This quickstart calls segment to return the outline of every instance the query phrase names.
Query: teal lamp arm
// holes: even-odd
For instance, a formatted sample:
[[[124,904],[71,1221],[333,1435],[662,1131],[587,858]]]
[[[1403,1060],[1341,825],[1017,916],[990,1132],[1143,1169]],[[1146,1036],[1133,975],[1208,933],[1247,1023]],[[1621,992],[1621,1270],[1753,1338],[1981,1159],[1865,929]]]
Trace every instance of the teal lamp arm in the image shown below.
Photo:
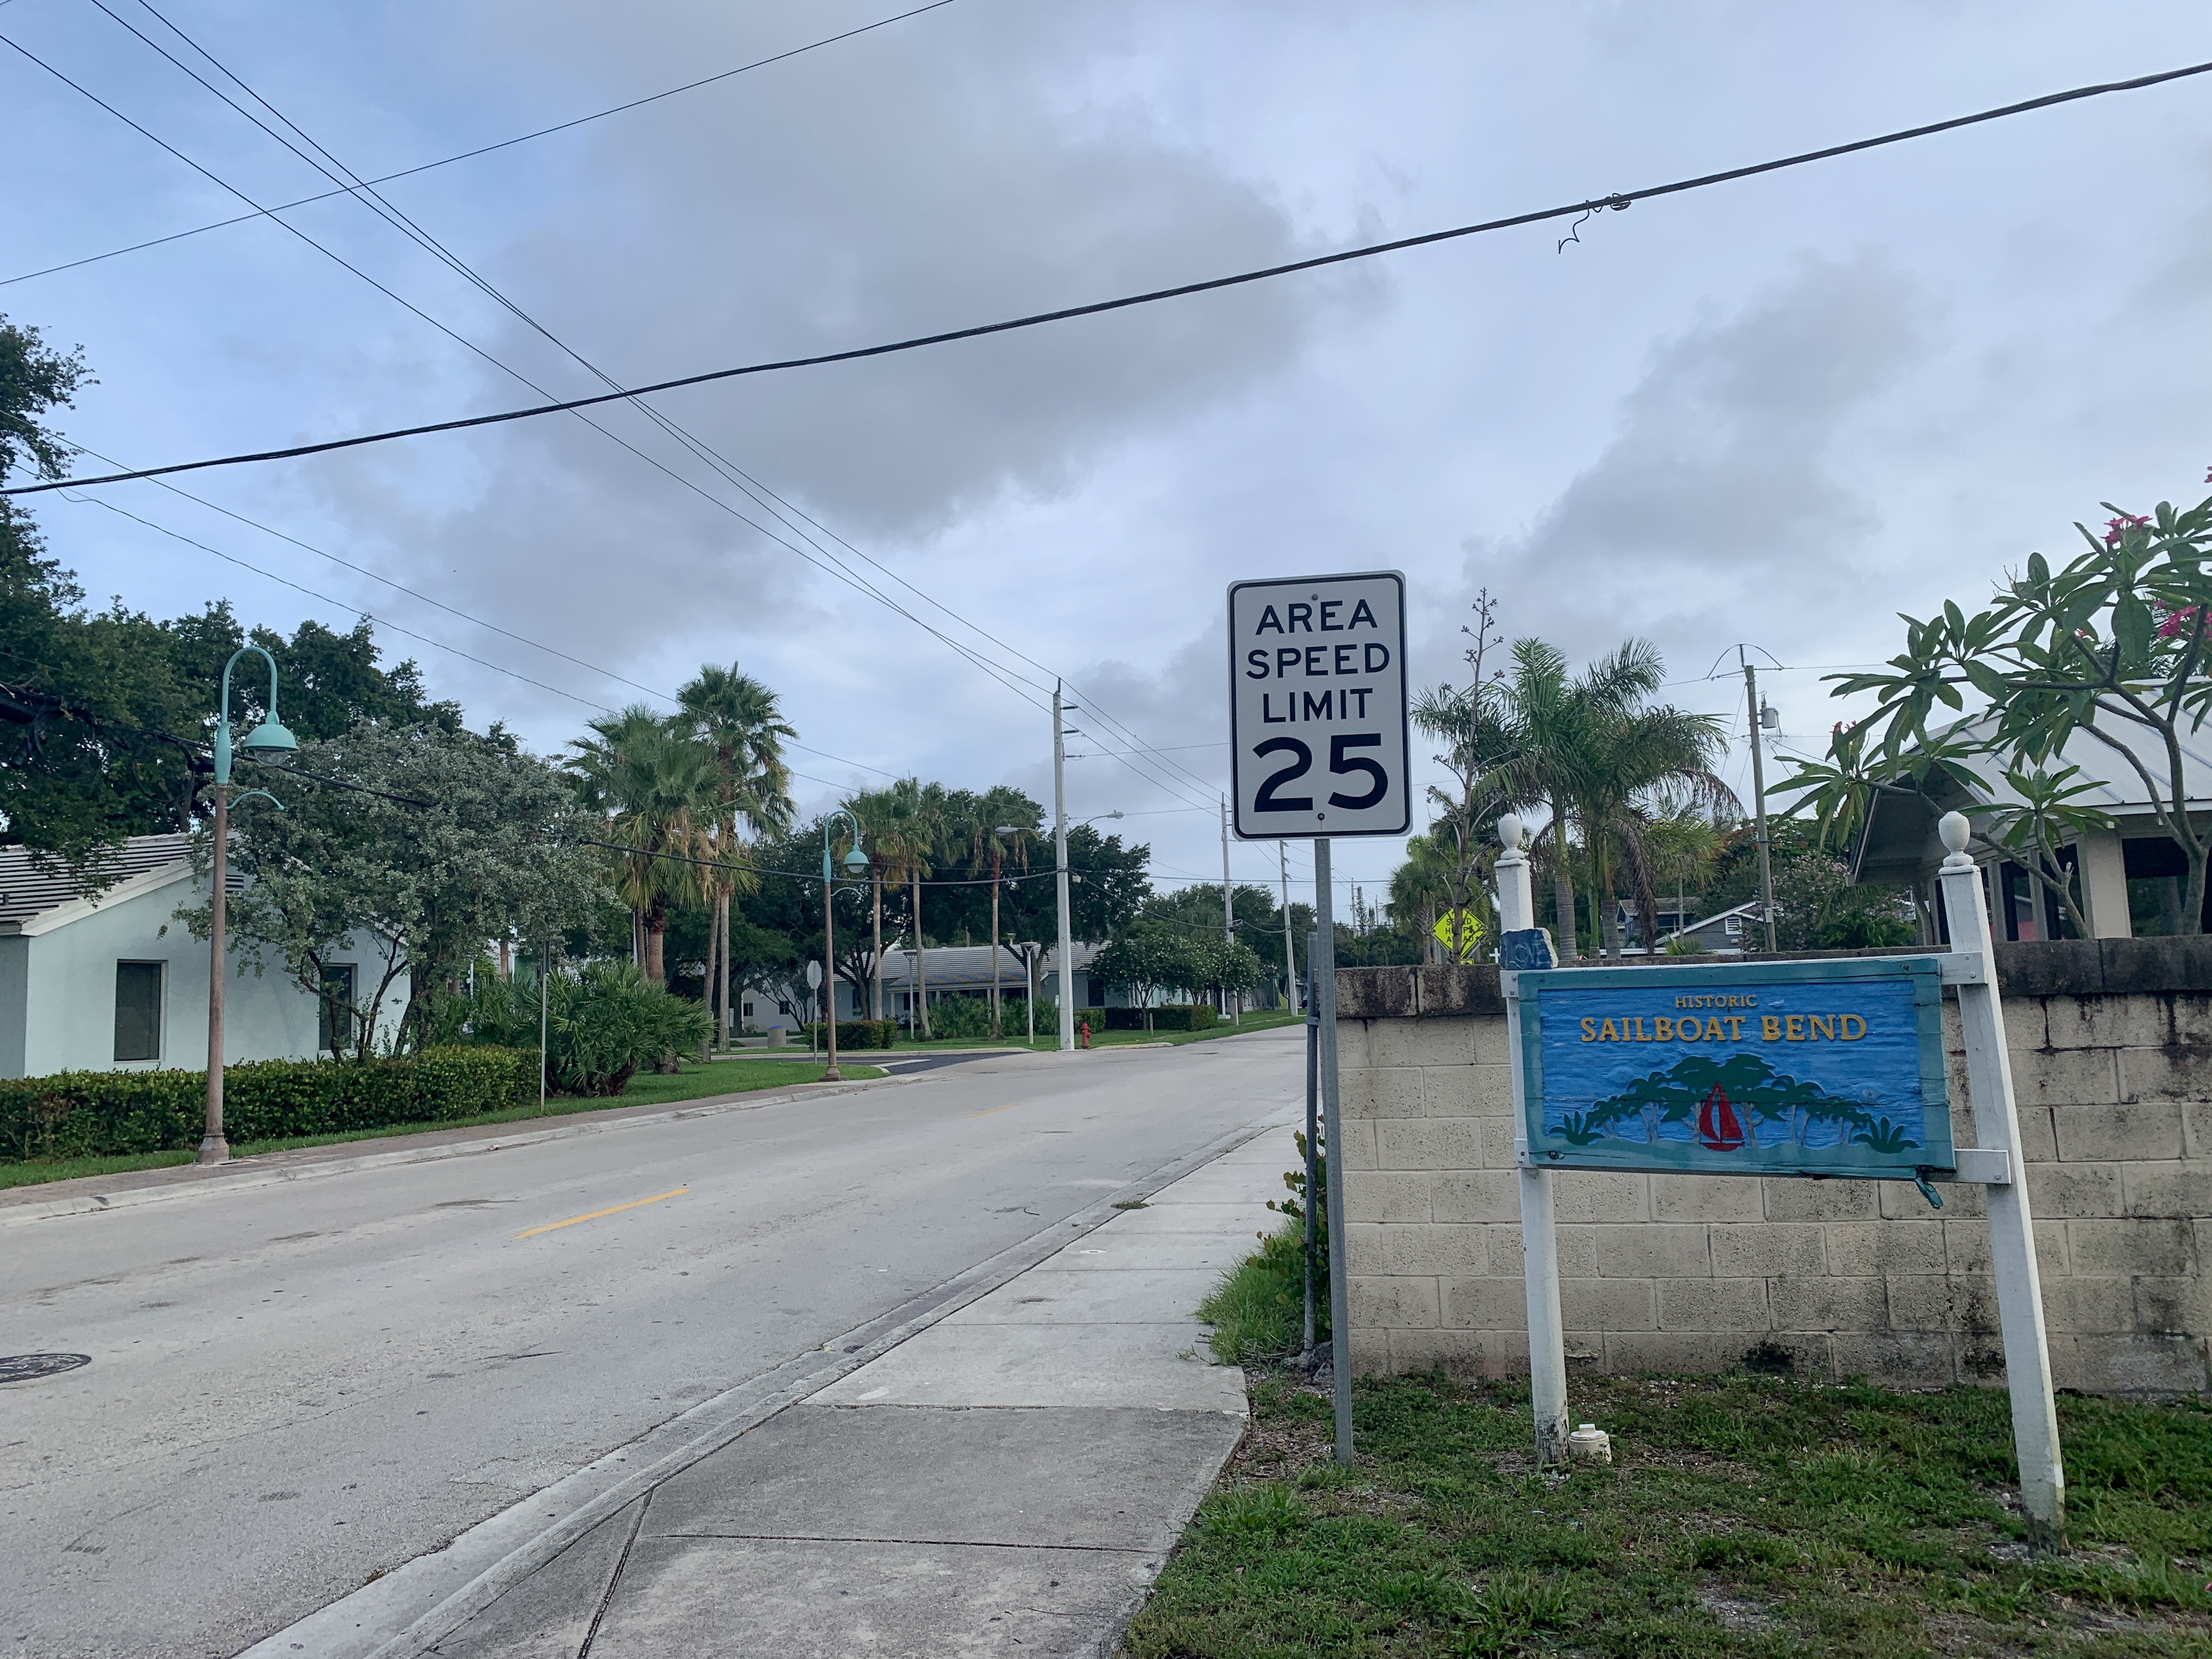
[[[297,741],[277,718],[277,667],[270,653],[259,646],[247,645],[234,652],[226,664],[222,684],[222,696],[213,744],[216,783],[226,786],[231,781],[233,751],[229,714],[232,672],[238,660],[249,653],[260,655],[268,665],[270,681],[268,708],[264,720],[245,738],[243,747],[249,756],[297,750]]]

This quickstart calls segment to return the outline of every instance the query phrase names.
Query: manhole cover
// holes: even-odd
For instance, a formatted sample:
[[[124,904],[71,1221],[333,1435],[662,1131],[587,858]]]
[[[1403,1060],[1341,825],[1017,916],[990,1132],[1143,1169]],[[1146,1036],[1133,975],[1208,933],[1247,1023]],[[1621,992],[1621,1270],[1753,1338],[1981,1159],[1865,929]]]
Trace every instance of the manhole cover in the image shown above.
[[[11,1356],[0,1356],[0,1384],[45,1377],[73,1370],[89,1364],[91,1356],[74,1353],[35,1353]]]

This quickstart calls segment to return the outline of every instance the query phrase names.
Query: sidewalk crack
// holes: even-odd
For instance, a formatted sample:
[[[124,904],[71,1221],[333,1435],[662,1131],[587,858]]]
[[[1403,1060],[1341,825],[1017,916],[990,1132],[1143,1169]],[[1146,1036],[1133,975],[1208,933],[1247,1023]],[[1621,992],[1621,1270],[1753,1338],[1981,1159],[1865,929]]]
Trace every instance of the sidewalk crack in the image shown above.
[[[651,1502],[658,1488],[650,1487],[639,1501],[637,1512],[608,1583],[584,1638],[577,1651],[576,1659],[588,1659],[604,1620],[616,1595],[641,1532]]]
[[[1146,1556],[1155,1553],[1143,1547],[1010,1540],[1000,1539],[928,1538],[886,1535],[793,1534],[709,1531],[689,1531],[656,1534],[656,1540],[715,1540],[739,1541],[790,1542],[826,1542],[1038,1550],[1135,1556]],[[579,1653],[578,1659],[587,1659],[587,1650]]]

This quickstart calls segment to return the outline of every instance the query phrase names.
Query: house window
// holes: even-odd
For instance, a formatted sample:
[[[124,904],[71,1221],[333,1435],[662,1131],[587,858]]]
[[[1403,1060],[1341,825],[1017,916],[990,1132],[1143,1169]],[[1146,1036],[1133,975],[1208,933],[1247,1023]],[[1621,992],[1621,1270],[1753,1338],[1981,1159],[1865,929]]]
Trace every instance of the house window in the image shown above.
[[[350,1042],[357,969],[354,964],[333,964],[320,970],[322,994],[318,996],[318,1048],[322,1051],[336,1053]]]
[[[113,1054],[114,1061],[156,1061],[161,1058],[164,963],[158,962],[118,962],[117,969]]]

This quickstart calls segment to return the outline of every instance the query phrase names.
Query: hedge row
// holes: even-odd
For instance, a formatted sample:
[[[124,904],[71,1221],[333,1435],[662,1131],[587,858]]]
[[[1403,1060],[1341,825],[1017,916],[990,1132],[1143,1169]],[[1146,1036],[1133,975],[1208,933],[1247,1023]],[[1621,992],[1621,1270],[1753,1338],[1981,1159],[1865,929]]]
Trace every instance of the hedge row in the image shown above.
[[[1218,1012],[1211,1005],[1165,1005],[1151,1009],[1112,1007],[1084,1011],[1078,1018],[1091,1018],[1093,1030],[1127,1030],[1147,1029],[1146,1015],[1151,1015],[1151,1030],[1198,1031],[1212,1029],[1218,1021]]]
[[[307,1136],[402,1124],[465,1119],[537,1098],[538,1056],[534,1051],[483,1047],[431,1048],[416,1055],[364,1060],[244,1062],[224,1069],[225,1131],[232,1142]],[[78,1072],[0,1082],[0,1159],[59,1158],[186,1149],[198,1146],[204,1126],[204,1073],[157,1069],[141,1072]]]
[[[895,1020],[856,1019],[836,1022],[836,1042],[840,1050],[891,1049],[900,1024]],[[799,1035],[815,1044],[823,1042],[823,1025],[819,1022],[803,1027]]]

